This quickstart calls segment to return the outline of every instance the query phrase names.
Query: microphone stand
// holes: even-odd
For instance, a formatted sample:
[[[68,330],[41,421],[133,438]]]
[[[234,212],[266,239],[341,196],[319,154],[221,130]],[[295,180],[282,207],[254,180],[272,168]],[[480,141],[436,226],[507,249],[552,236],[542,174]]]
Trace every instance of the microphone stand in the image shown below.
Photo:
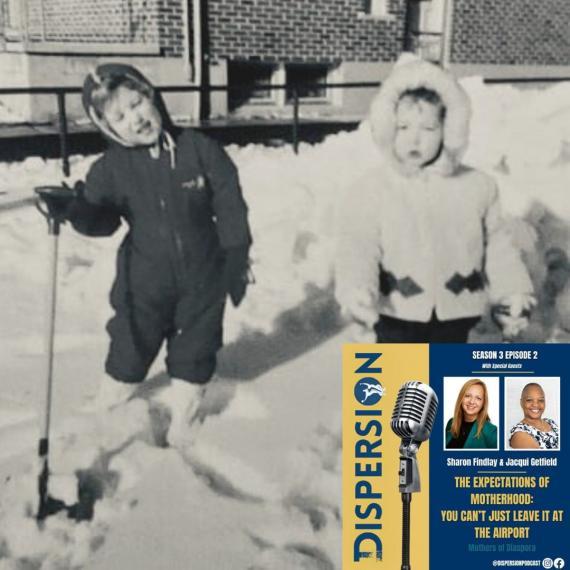
[[[399,488],[402,498],[403,515],[402,536],[402,561],[401,570],[411,570],[410,561],[410,521],[412,493],[420,491],[420,485],[419,470],[416,456],[419,448],[419,443],[409,439],[403,439],[400,448],[399,479]]]
[[[420,483],[419,470],[416,456],[422,441],[429,438],[436,414],[438,405],[438,398],[434,391],[428,385],[418,381],[411,381],[402,385],[397,395],[395,407],[391,421],[391,427],[395,434],[401,437],[399,465],[399,490],[402,496],[403,510],[402,549],[402,561],[401,570],[411,570],[410,559],[410,524],[411,494],[420,491]]]

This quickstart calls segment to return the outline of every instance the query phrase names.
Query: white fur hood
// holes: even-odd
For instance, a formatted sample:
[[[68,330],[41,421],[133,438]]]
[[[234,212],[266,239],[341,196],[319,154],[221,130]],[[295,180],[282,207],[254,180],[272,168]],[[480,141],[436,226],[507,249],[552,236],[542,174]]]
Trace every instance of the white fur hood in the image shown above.
[[[468,95],[452,74],[433,64],[416,58],[410,59],[409,55],[403,57],[394,67],[391,73],[383,83],[371,105],[369,119],[374,140],[384,155],[391,158],[396,126],[396,110],[399,99],[405,91],[422,87],[433,90],[439,94],[446,109],[443,147],[447,160],[455,166],[459,163],[468,143],[471,107]]]

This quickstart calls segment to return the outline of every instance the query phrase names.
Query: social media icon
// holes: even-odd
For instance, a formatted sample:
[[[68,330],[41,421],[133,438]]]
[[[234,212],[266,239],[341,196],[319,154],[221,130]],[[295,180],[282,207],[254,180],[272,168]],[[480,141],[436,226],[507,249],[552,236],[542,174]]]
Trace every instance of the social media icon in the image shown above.
[[[553,560],[550,558],[545,558],[542,563],[542,564],[545,569],[549,569],[553,568],[553,564],[554,564]]]
[[[565,563],[564,559],[560,558],[556,558],[553,563],[553,567],[557,569],[561,569],[565,567]]]

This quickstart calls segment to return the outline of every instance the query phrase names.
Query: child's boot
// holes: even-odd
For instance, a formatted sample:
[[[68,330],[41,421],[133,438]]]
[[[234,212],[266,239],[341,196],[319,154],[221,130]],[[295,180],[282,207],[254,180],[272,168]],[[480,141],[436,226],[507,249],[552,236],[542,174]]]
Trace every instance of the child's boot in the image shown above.
[[[160,403],[164,404],[170,412],[171,416],[171,421],[166,438],[169,445],[175,447],[191,444],[193,441],[193,433],[197,417],[197,413],[205,393],[205,385],[193,383],[179,379],[173,378],[170,385],[161,392],[156,399]]]

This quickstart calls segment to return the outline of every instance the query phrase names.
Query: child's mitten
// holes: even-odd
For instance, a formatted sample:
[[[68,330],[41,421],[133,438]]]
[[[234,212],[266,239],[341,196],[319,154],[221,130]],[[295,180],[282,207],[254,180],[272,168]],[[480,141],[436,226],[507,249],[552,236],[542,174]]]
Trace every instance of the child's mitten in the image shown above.
[[[239,306],[245,295],[249,280],[249,245],[229,248],[225,251],[225,261],[223,274],[224,285],[235,307]]]
[[[378,312],[374,300],[368,292],[364,290],[357,290],[347,297],[341,307],[343,314],[349,319],[356,322],[365,327],[372,330],[378,319]]]
[[[67,187],[74,194],[74,199],[70,201],[65,213],[65,217],[77,231],[89,236],[108,236],[113,234],[121,224],[121,216],[117,209],[111,206],[96,205],[91,203],[86,199],[85,194],[86,187],[84,181],[76,181],[71,190],[64,181],[63,186]]]
[[[530,294],[516,293],[503,298],[492,310],[492,316],[497,325],[502,329],[503,333],[506,338],[513,338],[517,336],[528,327],[530,315],[533,307],[537,304],[534,296]]]

